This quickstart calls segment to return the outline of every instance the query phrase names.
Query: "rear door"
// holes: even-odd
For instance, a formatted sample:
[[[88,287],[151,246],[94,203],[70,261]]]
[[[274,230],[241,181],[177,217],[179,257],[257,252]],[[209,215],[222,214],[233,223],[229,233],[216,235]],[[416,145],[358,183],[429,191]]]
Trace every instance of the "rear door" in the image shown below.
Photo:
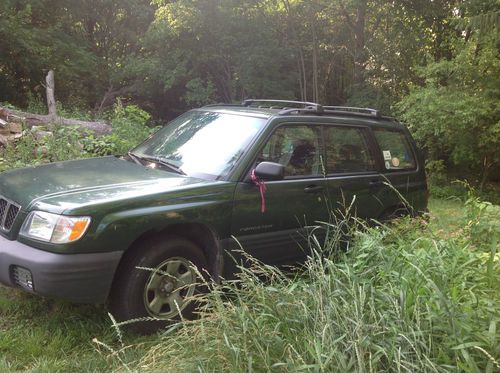
[[[342,125],[327,125],[324,130],[324,135],[326,154],[326,175],[328,182],[328,189],[329,203],[337,218],[342,218],[350,206],[350,215],[366,219],[378,216],[384,210],[383,202],[378,199],[378,195],[383,185],[383,178],[377,170],[376,157],[368,128],[364,126]]]

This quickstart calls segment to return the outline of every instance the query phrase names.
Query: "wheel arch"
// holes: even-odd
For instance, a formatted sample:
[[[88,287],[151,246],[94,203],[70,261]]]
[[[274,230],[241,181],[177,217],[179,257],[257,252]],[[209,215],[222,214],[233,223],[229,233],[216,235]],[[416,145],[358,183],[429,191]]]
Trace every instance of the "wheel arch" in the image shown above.
[[[128,256],[132,255],[141,247],[141,243],[153,237],[164,237],[168,240],[168,236],[175,236],[183,238],[192,242],[198,246],[202,251],[206,258],[209,266],[208,270],[213,279],[217,280],[222,269],[222,255],[218,237],[215,231],[206,225],[201,223],[196,223],[178,223],[169,225],[160,230],[156,229],[151,229],[143,233],[132,241],[128,248],[125,251],[115,271],[114,278],[119,274],[122,266]]]

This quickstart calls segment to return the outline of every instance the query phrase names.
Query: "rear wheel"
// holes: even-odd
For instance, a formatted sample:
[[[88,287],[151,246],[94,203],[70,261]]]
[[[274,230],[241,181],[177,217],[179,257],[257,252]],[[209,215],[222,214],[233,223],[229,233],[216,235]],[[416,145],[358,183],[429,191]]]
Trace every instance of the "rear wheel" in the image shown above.
[[[115,280],[110,298],[110,306],[112,314],[119,321],[125,321],[137,319],[144,319],[128,324],[129,328],[137,332],[146,334],[154,332],[174,321],[178,321],[181,317],[191,319],[198,303],[191,298],[201,292],[203,288],[198,273],[204,273],[208,266],[206,258],[200,248],[192,242],[178,236],[159,236],[144,241],[125,257]],[[156,320],[143,320],[148,318]]]

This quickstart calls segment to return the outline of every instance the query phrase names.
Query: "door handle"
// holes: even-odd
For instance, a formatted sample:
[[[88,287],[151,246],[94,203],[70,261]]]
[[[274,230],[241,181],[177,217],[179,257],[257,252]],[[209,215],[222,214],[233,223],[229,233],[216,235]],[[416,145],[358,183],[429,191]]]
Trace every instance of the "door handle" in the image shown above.
[[[306,193],[317,193],[323,191],[323,186],[317,185],[310,185],[306,187],[305,186],[304,191]]]

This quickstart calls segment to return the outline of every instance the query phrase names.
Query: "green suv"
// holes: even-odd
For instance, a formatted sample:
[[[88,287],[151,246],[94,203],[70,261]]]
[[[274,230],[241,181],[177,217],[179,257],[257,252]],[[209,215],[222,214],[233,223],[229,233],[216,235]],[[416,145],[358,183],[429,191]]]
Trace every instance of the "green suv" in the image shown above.
[[[315,103],[273,100],[247,100],[241,105],[212,105],[189,111],[168,124],[126,155],[77,160],[9,171],[0,174],[0,283],[41,295],[88,303],[109,303],[113,314],[119,320],[142,318],[160,319],[160,321],[143,321],[132,325],[137,331],[150,332],[181,316],[190,317],[196,306],[190,297],[200,290],[199,272],[217,279],[230,277],[236,270],[237,252],[241,245],[249,254],[266,263],[281,264],[303,260],[307,254],[305,242],[313,226],[329,220],[329,206],[335,208],[345,201],[353,201],[357,216],[366,219],[383,219],[401,211],[417,214],[427,209],[427,190],[423,161],[407,129],[397,121],[371,109],[324,106]]]

